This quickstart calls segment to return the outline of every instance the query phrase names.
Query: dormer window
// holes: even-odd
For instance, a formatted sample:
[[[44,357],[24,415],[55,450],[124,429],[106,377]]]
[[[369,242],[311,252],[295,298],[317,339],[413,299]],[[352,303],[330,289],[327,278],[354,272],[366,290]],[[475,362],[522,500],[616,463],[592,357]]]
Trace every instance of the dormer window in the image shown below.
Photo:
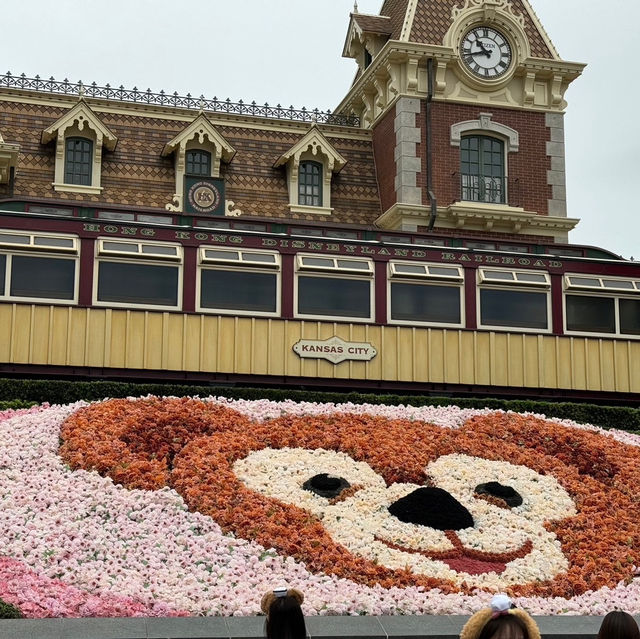
[[[65,148],[65,162],[64,183],[78,185],[91,185],[93,156],[93,143],[90,139],[79,137],[71,137],[66,139]]]
[[[164,146],[162,156],[173,155],[175,171],[175,192],[172,202],[164,207],[171,211],[184,211],[185,203],[190,201],[187,192],[190,188],[186,183],[192,183],[196,189],[201,181],[211,183],[221,177],[220,172],[221,162],[230,163],[235,154],[235,150],[212,124],[202,112],[186,127]],[[200,212],[208,212],[205,200],[211,203],[212,191],[205,185],[205,190],[200,195],[204,200],[200,199],[192,206],[204,206],[196,209]],[[223,184],[219,180],[217,188],[220,200],[215,208],[224,208]],[[202,178],[202,180],[194,180],[190,178]]]
[[[186,162],[185,175],[196,176],[211,177],[211,153],[200,149],[195,150],[190,150],[186,152]]]
[[[298,204],[307,206],[322,207],[322,179],[323,167],[321,163],[313,161],[305,161],[300,163],[298,182]]]
[[[41,140],[43,144],[56,140],[55,169],[53,186],[56,191],[91,194],[100,194],[103,189],[101,185],[102,159],[103,150],[114,151],[117,143],[117,138],[92,110],[84,100],[80,99],[78,103],[42,133]]]
[[[346,159],[334,148],[325,136],[321,133],[316,124],[312,124],[307,134],[277,160],[274,167],[286,166],[289,195],[289,208],[291,213],[315,214],[328,215],[332,213],[331,202],[331,183],[333,174],[339,172],[346,163]]]

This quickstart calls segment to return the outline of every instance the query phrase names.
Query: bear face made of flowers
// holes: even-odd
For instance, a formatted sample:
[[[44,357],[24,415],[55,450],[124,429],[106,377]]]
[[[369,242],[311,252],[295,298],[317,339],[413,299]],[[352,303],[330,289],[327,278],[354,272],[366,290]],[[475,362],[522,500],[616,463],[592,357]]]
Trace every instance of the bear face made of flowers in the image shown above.
[[[308,569],[371,585],[436,587],[445,592],[469,592],[475,589],[505,590],[518,595],[569,596],[631,578],[640,547],[639,519],[640,451],[602,435],[520,415],[498,413],[474,417],[457,430],[423,422],[338,413],[318,416],[288,416],[257,422],[224,405],[187,399],[114,400],[90,406],[71,416],[62,428],[61,456],[74,468],[94,469],[131,488],[154,490],[169,485],[181,494],[190,507],[212,517],[223,529],[304,562]]]

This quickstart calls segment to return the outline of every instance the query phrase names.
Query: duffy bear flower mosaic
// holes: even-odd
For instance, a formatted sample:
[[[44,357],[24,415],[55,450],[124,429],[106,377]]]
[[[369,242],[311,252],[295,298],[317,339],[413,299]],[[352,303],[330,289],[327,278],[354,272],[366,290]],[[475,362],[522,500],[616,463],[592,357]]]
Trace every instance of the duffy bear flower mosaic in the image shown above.
[[[283,581],[306,590],[306,613],[463,613],[473,611],[497,591],[506,591],[534,613],[598,613],[615,605],[640,613],[640,587],[632,578],[640,557],[640,440],[635,436],[518,414],[441,408],[386,407],[146,398],[51,408],[0,422],[0,433],[9,444],[0,453],[0,536],[13,571],[0,589],[0,597],[17,605],[27,582],[42,593],[44,581],[93,597],[90,605],[79,601],[73,614],[213,614],[256,614],[255,593]]]

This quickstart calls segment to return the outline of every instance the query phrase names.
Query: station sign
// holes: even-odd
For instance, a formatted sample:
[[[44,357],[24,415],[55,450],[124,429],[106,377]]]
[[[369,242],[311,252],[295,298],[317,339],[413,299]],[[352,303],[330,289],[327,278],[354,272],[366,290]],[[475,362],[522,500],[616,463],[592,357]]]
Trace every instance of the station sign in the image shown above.
[[[205,215],[224,215],[224,183],[223,179],[203,177],[185,177],[185,194],[184,209],[185,213]]]
[[[369,361],[377,355],[377,350],[372,344],[364,342],[346,342],[339,337],[335,336],[324,340],[299,340],[293,347],[293,351],[302,358],[325,359],[334,364],[340,363],[346,360],[363,361]]]

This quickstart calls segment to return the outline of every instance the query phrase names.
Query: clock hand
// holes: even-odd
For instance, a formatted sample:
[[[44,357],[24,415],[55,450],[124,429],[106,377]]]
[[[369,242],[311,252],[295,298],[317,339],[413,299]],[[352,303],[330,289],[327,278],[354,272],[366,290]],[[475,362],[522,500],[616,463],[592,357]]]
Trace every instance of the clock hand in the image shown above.
[[[474,51],[469,51],[468,54],[469,55],[473,56],[479,54],[483,54],[490,58],[491,54],[488,50],[484,49],[480,49],[482,50]]]
[[[480,47],[482,53],[484,53],[487,57],[491,57],[491,53],[484,45],[480,40],[476,40],[476,44]]]

